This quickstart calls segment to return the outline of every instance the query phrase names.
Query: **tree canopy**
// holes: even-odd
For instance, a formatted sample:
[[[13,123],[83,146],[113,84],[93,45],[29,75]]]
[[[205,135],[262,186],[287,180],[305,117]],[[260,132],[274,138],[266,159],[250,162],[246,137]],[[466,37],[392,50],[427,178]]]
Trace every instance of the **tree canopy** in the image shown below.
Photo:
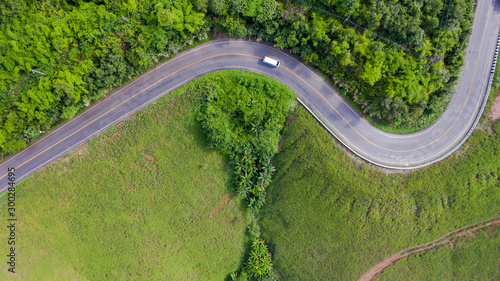
[[[60,0],[36,3],[23,0],[15,1],[7,0],[0,3],[0,151],[3,155],[17,151],[39,135],[35,132],[50,128],[62,121],[73,117],[76,113],[102,97],[114,88],[163,59],[200,40],[206,40],[211,29],[225,32],[229,36],[239,38],[250,37],[257,41],[273,42],[276,47],[289,50],[305,62],[317,68],[329,77],[346,97],[352,100],[362,112],[373,118],[391,125],[401,124],[417,127],[438,117],[444,109],[457,81],[471,27],[474,5],[472,0],[446,1],[442,0],[370,1],[311,0],[307,3],[329,12],[349,19],[377,34],[394,42],[390,43],[335,17],[296,2],[271,0],[183,0],[161,3],[152,0],[138,1],[76,1]],[[33,69],[48,75],[32,73]]]

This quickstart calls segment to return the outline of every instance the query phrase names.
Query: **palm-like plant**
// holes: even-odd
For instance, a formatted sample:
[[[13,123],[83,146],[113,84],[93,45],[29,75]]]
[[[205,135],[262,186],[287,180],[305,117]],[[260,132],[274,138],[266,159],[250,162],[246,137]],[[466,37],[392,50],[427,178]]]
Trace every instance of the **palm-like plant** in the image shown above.
[[[263,171],[270,176],[272,176],[272,175],[276,169],[274,167],[271,163],[270,157],[266,156],[267,159],[266,159],[264,164],[262,168]]]
[[[263,129],[262,124],[260,123],[256,123],[252,122],[251,125],[252,126],[251,131],[257,136],[259,136]]]
[[[252,185],[251,184],[251,177],[247,174],[249,173],[243,172],[239,177],[239,183],[240,187],[241,187],[246,190],[248,186]]]
[[[267,274],[271,271],[272,267],[271,255],[269,252],[264,240],[257,238],[253,243],[251,252],[247,263],[247,267],[253,277],[261,277]]]

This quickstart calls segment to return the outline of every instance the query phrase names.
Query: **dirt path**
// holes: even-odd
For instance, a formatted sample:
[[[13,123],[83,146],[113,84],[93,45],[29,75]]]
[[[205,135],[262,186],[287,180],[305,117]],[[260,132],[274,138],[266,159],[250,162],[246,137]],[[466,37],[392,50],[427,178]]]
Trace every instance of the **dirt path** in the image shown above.
[[[491,111],[489,116],[494,120],[500,119],[500,95],[498,95],[495,100],[491,108]]]
[[[462,237],[470,233],[493,225],[500,224],[500,217],[496,217],[485,221],[469,225],[465,227],[455,231],[449,233],[435,241],[425,244],[409,248],[401,251],[387,258],[383,261],[372,268],[361,277],[359,281],[367,281],[371,280],[379,273],[389,266],[394,264],[397,261],[405,257],[421,252],[444,245],[448,243],[452,243],[453,245],[455,239]]]

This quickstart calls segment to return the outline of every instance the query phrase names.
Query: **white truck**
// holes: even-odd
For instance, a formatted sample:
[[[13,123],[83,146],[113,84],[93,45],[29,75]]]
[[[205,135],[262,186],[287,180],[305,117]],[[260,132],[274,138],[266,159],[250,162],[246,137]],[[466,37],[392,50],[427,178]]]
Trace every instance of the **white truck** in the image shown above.
[[[272,66],[277,68],[278,66],[279,68],[280,62],[278,60],[265,56],[263,60],[264,63]]]

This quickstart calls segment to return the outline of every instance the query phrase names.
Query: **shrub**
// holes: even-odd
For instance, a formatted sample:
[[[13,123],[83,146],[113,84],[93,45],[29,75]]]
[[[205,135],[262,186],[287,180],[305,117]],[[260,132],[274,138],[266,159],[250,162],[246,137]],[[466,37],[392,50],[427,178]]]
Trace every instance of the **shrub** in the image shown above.
[[[263,239],[258,238],[253,241],[251,252],[247,264],[247,268],[253,277],[262,277],[267,275],[271,272],[272,268],[271,254],[268,251],[267,245]]]
[[[269,78],[255,74],[233,75],[234,72],[229,71],[215,77],[212,83],[207,83],[201,88],[204,92],[199,109],[198,118],[213,147],[220,152],[229,156],[234,167],[235,179],[237,189],[241,197],[247,200],[249,207],[256,210],[264,205],[267,187],[275,170],[271,163],[271,159],[278,151],[278,145],[286,116],[290,114],[290,105],[294,96],[291,90]]]
[[[242,270],[242,271],[238,273],[238,272],[233,273],[230,275],[231,279],[231,280],[236,281],[247,281],[249,278],[248,273],[246,271]]]

